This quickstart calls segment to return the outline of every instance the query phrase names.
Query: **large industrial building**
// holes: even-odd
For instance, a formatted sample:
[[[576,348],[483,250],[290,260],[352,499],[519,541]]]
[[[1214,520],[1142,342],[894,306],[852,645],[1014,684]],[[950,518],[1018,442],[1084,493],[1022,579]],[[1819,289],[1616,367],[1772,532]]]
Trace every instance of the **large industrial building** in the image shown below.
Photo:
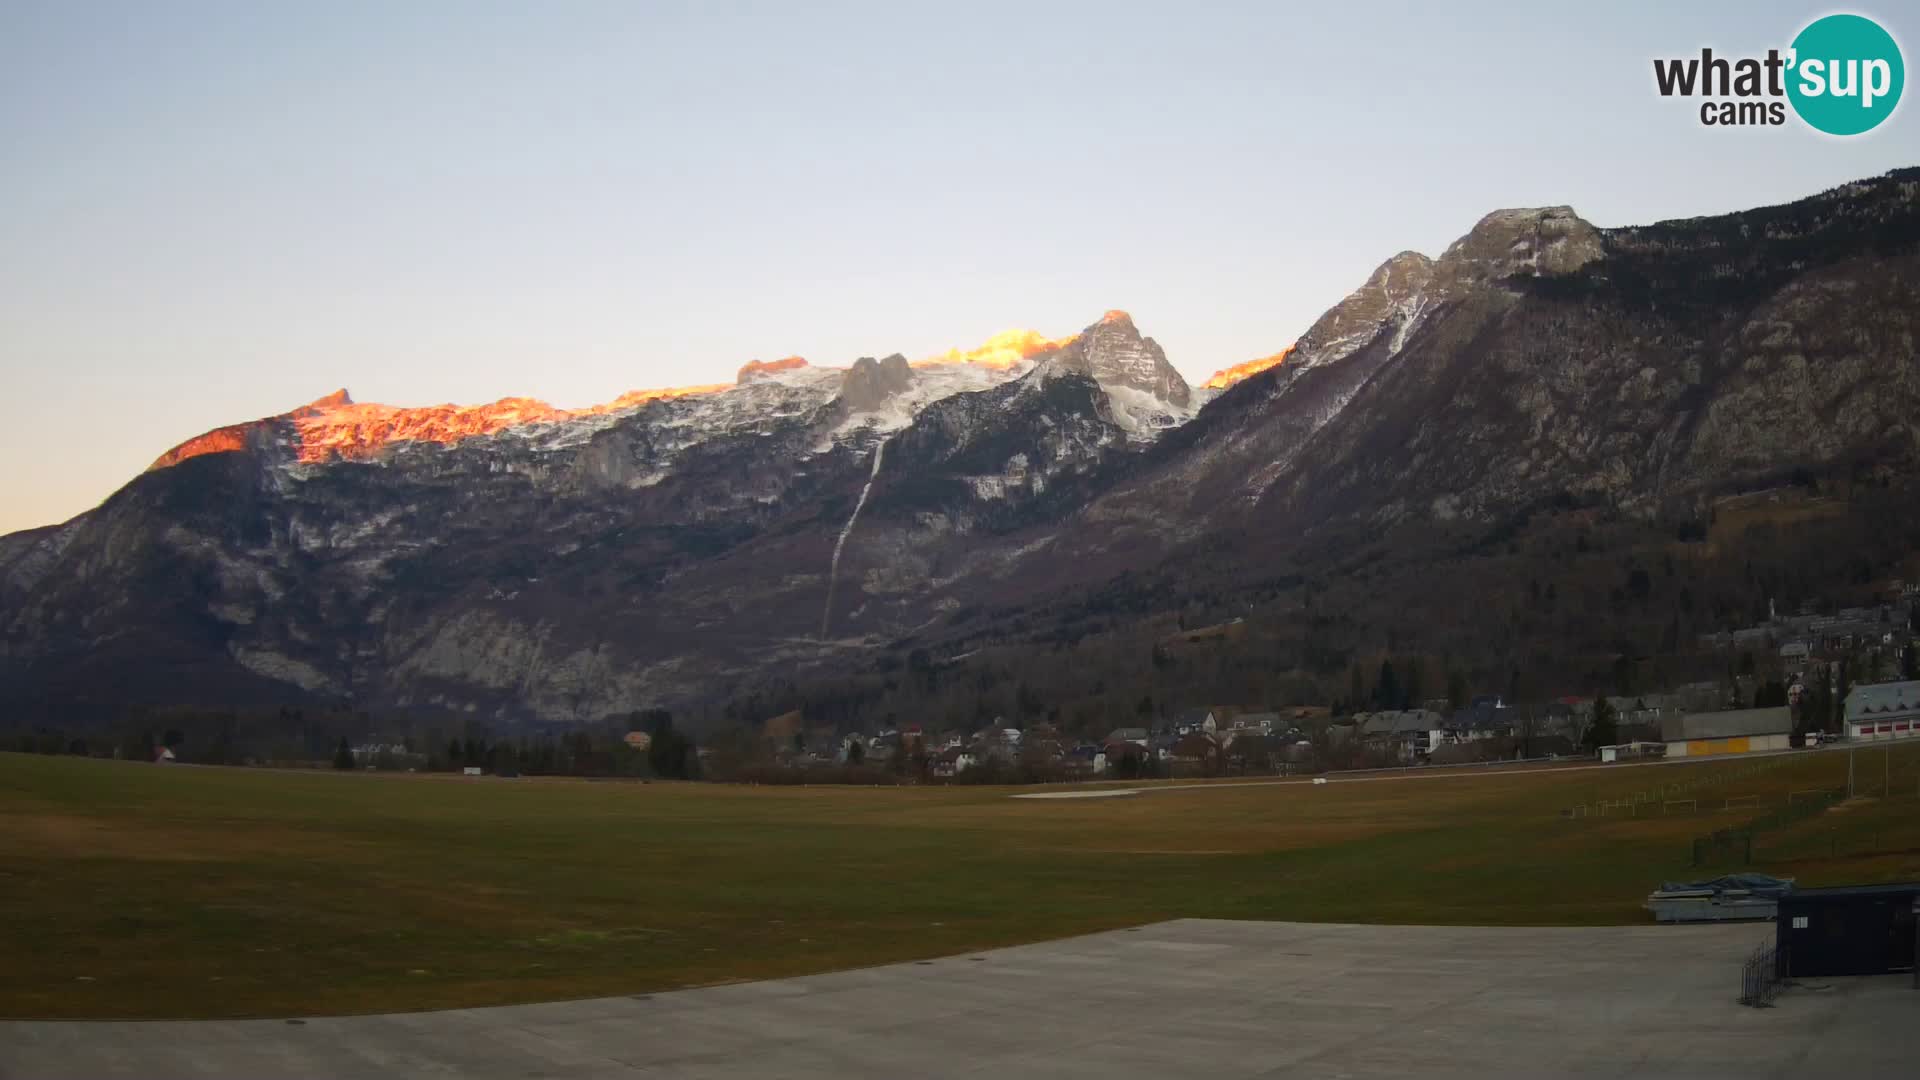
[[[1793,723],[1790,707],[1776,707],[1687,714],[1663,719],[1662,730],[1667,759],[1789,749]]]

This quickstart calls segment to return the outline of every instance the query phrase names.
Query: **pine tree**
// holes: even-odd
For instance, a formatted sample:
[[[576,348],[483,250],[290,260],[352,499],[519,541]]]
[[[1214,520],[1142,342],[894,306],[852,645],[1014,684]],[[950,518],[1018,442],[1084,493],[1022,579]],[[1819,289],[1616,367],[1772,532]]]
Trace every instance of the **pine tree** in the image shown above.
[[[1377,707],[1381,709],[1398,709],[1404,707],[1403,697],[1395,671],[1390,659],[1383,659],[1381,663],[1378,682],[1375,687],[1374,700]]]
[[[1614,745],[1617,741],[1616,711],[1605,696],[1598,696],[1594,704],[1592,722],[1587,734],[1586,742],[1589,748],[1596,748],[1606,745]]]
[[[334,768],[340,770],[352,770],[355,766],[354,757],[348,739],[343,735],[339,740],[334,756],[333,763]]]

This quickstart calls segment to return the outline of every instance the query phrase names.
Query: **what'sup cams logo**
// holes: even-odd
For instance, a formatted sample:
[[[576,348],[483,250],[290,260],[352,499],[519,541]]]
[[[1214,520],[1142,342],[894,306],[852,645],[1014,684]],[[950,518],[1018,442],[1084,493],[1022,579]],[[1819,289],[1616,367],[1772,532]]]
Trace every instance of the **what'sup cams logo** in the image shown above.
[[[1698,57],[1653,60],[1655,84],[1662,97],[1700,98],[1698,121],[1708,127],[1785,125],[1788,105],[1803,122],[1827,135],[1848,136],[1866,133],[1882,124],[1897,108],[1904,86],[1904,60],[1898,44],[1888,31],[1871,19],[1856,14],[1835,14],[1816,19],[1800,31],[1786,50],[1769,49],[1764,57],[1732,58],[1718,56],[1704,47]]]

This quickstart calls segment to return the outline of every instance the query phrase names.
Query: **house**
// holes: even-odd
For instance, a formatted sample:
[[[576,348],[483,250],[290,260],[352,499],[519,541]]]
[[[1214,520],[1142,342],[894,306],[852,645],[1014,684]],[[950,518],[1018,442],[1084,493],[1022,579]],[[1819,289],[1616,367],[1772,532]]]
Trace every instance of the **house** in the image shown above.
[[[1667,758],[1673,758],[1789,749],[1789,738],[1793,728],[1791,709],[1785,706],[1767,708],[1695,713],[1667,718],[1662,725]]]
[[[1533,734],[1557,734],[1573,736],[1582,732],[1591,721],[1594,703],[1591,699],[1563,698],[1549,703],[1536,714]]]
[[[1474,704],[1455,712],[1447,726],[1463,741],[1480,741],[1494,738],[1511,737],[1514,733],[1514,710],[1500,704],[1498,697],[1477,699]]]
[[[647,752],[651,747],[652,737],[648,732],[640,731],[629,731],[623,737],[623,742],[630,748],[639,752]]]
[[[1173,733],[1177,735],[1185,735],[1197,732],[1214,733],[1218,727],[1218,719],[1212,707],[1196,707],[1186,709],[1177,714],[1173,722]]]
[[[1675,703],[1667,696],[1651,694],[1629,699],[1624,698],[1611,702],[1616,710],[1615,722],[1618,742],[1623,744],[1638,741],[1659,741],[1661,737],[1660,726],[1664,718],[1679,711]]]
[[[1245,712],[1235,717],[1230,721],[1230,730],[1237,732],[1256,732],[1263,735],[1272,734],[1285,728],[1278,712]]]
[[[1364,741],[1374,745],[1396,749],[1403,760],[1412,760],[1425,755],[1447,738],[1447,722],[1437,713],[1424,709],[1409,709],[1356,715],[1356,719],[1366,717],[1359,731]]]
[[[1147,729],[1142,727],[1117,728],[1109,734],[1107,740],[1108,744],[1119,743],[1130,743],[1142,749],[1146,748],[1150,737]]]
[[[163,746],[159,746],[154,748],[153,763],[158,764],[171,764],[176,762],[176,756],[170,748]]]
[[[975,761],[974,755],[965,750],[954,746],[943,750],[932,759],[932,772],[935,777],[951,778],[971,767]]]
[[[1851,689],[1844,703],[1844,729],[1848,738],[1879,740],[1920,737],[1920,680],[1855,686]]]

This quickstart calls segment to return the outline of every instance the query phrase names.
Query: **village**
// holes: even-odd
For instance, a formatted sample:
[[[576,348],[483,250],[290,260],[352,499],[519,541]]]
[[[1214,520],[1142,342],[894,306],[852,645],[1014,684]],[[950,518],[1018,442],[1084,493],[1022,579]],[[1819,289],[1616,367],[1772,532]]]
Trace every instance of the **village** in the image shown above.
[[[760,778],[776,779],[775,769],[824,781],[824,769],[883,768],[897,775],[931,782],[988,783],[1320,773],[1333,770],[1435,766],[1584,757],[1604,762],[1780,751],[1845,740],[1864,741],[1920,737],[1920,651],[1913,637],[1919,586],[1896,584],[1892,602],[1822,615],[1805,611],[1702,637],[1701,647],[1726,655],[1729,676],[1633,695],[1568,695],[1535,702],[1509,701],[1497,694],[1427,700],[1406,708],[1342,712],[1326,705],[1202,704],[1142,714],[1098,737],[1071,736],[1049,722],[1021,724],[1000,716],[977,728],[937,730],[911,722],[868,734],[807,727],[799,710],[769,718],[759,730]]]

